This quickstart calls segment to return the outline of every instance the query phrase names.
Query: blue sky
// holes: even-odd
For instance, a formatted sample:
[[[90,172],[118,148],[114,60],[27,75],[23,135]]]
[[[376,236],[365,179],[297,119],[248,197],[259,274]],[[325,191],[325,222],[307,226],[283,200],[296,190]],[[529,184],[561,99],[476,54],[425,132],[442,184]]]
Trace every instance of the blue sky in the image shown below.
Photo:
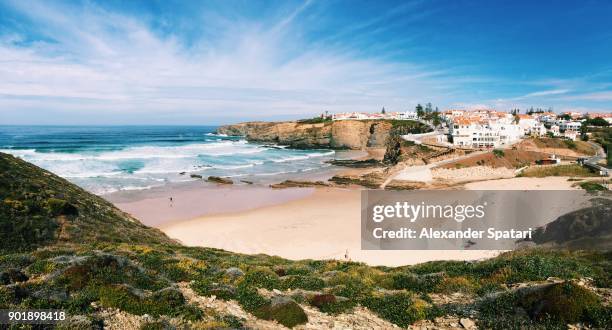
[[[301,1],[45,1],[0,0],[0,124],[214,124],[256,119],[282,119],[308,117],[324,111],[377,111],[382,107],[394,111],[412,110],[417,103],[431,102],[442,109],[488,107],[505,110],[517,107],[552,107],[556,110],[612,111],[612,1],[409,1],[343,1],[323,0]]]

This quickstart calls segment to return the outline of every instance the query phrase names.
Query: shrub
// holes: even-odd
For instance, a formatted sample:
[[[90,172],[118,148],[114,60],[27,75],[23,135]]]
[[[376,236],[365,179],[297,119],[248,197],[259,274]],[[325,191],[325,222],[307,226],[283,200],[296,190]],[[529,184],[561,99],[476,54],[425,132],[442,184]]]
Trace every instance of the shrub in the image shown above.
[[[244,324],[243,326],[244,319],[235,316],[230,314],[225,314],[227,315],[223,315],[216,317],[217,320],[222,323],[224,328],[235,329],[244,329]]]
[[[595,308],[599,306],[599,299],[594,293],[587,289],[574,283],[568,282],[546,285],[541,288],[530,290],[525,294],[517,293],[517,301],[518,305],[524,308],[532,319],[539,321],[550,318],[564,324],[573,323],[585,320],[587,310]]]
[[[117,308],[126,312],[138,315],[149,314],[154,316],[167,315],[171,316],[180,314],[185,303],[184,297],[178,290],[170,288],[163,289],[153,293],[149,296],[139,294],[133,289],[124,285],[112,285],[99,288],[100,303],[104,306]]]
[[[285,275],[308,275],[312,273],[313,272],[313,268],[303,265],[291,265],[284,268],[285,270]]]
[[[252,313],[269,303],[269,300],[262,296],[258,293],[256,288],[246,285],[242,284],[237,287],[236,299],[243,308],[248,312]]]
[[[434,273],[421,275],[417,275],[410,273],[398,273],[394,274],[392,278],[393,284],[393,289],[404,289],[417,292],[433,292],[436,288],[442,281],[445,277],[444,273]]]
[[[386,149],[383,159],[383,163],[390,165],[394,165],[398,163],[400,159],[401,153],[401,148],[402,140],[400,136],[396,134],[390,134],[387,138],[385,145]]]
[[[576,149],[577,147],[576,143],[574,141],[570,140],[564,140],[564,142],[567,147],[567,148],[572,149]]]
[[[383,318],[401,327],[407,327],[418,320],[423,319],[427,316],[426,311],[427,307],[427,303],[420,299],[414,297],[410,294],[405,292],[398,292],[400,293],[377,295],[364,300],[363,305],[371,310]]]
[[[505,152],[503,150],[499,149],[495,149],[494,148],[493,153],[497,158],[501,158],[505,156]]]
[[[472,292],[476,290],[477,286],[473,281],[465,277],[446,277],[435,287],[434,291],[437,292],[449,293],[460,292]]]
[[[78,215],[78,211],[76,207],[64,200],[55,198],[48,198],[47,201],[47,207],[49,214],[53,216],[64,215]]]
[[[352,277],[347,277],[343,282],[343,284],[337,285],[332,288],[331,292],[339,296],[345,297],[349,297],[355,301],[360,301],[370,296],[373,289],[372,286],[365,283],[359,279]]]
[[[307,124],[315,124],[320,123],[331,122],[333,118],[329,117],[313,117],[315,118],[304,119],[298,120],[298,123]]]
[[[257,317],[268,320],[274,320],[287,327],[291,328],[299,324],[307,323],[308,317],[302,308],[294,301],[286,297],[274,297],[272,300],[254,312]]]
[[[229,300],[234,298],[236,294],[236,291],[234,287],[230,285],[215,283],[206,278],[204,279],[200,279],[195,281],[191,284],[191,288],[200,295],[205,296],[215,296],[220,299],[225,300]]]
[[[281,278],[281,288],[285,290],[288,289],[298,289],[296,288],[307,290],[320,290],[325,286],[325,282],[321,279],[316,277],[311,276],[295,275],[289,275]]]
[[[524,288],[516,292],[511,292],[495,296],[481,302],[478,306],[481,316],[479,325],[484,328],[535,328],[539,326],[546,328],[566,328],[567,324],[584,322],[597,327],[609,325],[612,319],[609,307],[602,306],[597,296],[588,289],[571,282],[564,282]],[[522,317],[517,312],[517,307],[522,309],[527,313]]]
[[[587,181],[588,182],[583,182],[579,184],[580,187],[585,190],[589,192],[604,191],[608,189],[604,186],[600,184],[595,182],[591,182]]]
[[[276,273],[269,269],[261,267],[256,269],[250,270],[245,274],[243,281],[246,285],[253,286],[259,288],[264,288],[270,290],[280,287],[280,282],[279,277]]]
[[[316,307],[322,312],[334,315],[337,314],[342,313],[354,307],[354,303],[348,299],[343,297],[339,298],[331,294],[317,294],[310,298],[309,302],[311,305]]]

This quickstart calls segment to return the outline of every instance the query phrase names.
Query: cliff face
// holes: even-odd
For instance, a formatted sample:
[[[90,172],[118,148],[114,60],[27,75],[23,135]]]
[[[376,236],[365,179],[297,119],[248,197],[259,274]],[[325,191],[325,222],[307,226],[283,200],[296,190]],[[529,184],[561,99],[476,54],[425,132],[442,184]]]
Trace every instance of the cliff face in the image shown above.
[[[346,149],[363,149],[367,147],[383,147],[392,125],[388,122],[380,121],[357,121],[348,120],[318,123],[282,122],[248,122],[222,126],[217,129],[217,133],[221,134],[245,136],[248,141],[277,143],[297,148],[323,148]]]

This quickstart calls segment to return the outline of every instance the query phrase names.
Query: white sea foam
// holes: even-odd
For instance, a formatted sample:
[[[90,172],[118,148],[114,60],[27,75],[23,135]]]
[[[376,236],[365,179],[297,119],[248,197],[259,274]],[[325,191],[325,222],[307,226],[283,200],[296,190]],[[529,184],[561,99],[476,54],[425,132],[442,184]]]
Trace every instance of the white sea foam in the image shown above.
[[[215,175],[235,177],[248,176],[272,176],[313,170],[325,165],[315,158],[333,156],[334,151],[297,151],[283,147],[278,148],[257,144],[252,144],[243,139],[237,140],[211,139],[201,142],[175,146],[159,145],[129,146],[119,150],[107,151],[86,150],[75,152],[39,151],[35,149],[2,149],[0,152],[8,153],[24,159],[83,186],[93,192],[103,194],[123,190],[137,190],[148,189],[171,182],[191,181],[190,175],[179,175],[179,173],[201,173],[205,171],[208,175]]]

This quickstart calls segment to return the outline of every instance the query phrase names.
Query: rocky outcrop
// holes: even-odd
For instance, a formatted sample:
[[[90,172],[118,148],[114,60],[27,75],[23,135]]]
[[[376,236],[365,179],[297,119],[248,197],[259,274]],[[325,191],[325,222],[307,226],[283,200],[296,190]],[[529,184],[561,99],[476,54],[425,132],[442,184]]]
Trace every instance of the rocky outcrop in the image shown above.
[[[321,181],[303,181],[289,180],[285,180],[285,181],[278,183],[269,185],[272,188],[280,189],[285,188],[294,188],[315,187],[326,187],[330,185],[326,183]]]
[[[385,174],[381,172],[372,172],[361,175],[336,175],[332,177],[329,181],[340,185],[358,185],[366,187],[372,189],[378,189],[384,182],[386,178]]]
[[[236,136],[244,136],[247,140],[255,142],[270,142],[297,148],[318,148],[351,149],[358,150],[368,148],[378,148],[383,147],[393,124],[386,121],[367,121],[345,120],[343,121],[331,121],[319,123],[302,123],[293,121],[287,122],[248,122],[222,126],[217,129],[217,133]]]
[[[381,167],[385,165],[379,160],[370,158],[370,159],[361,160],[347,159],[335,159],[326,162],[328,163],[337,166],[347,167],[352,168],[360,168]]]
[[[209,182],[220,184],[233,184],[233,182],[231,179],[227,178],[220,177],[216,176],[209,176],[207,179],[208,183]]]
[[[563,215],[544,226],[538,228],[534,231],[532,240],[537,244],[543,246],[583,250],[589,249],[593,250],[608,251],[612,250],[612,201],[608,192],[600,197],[591,199],[592,205]]]

